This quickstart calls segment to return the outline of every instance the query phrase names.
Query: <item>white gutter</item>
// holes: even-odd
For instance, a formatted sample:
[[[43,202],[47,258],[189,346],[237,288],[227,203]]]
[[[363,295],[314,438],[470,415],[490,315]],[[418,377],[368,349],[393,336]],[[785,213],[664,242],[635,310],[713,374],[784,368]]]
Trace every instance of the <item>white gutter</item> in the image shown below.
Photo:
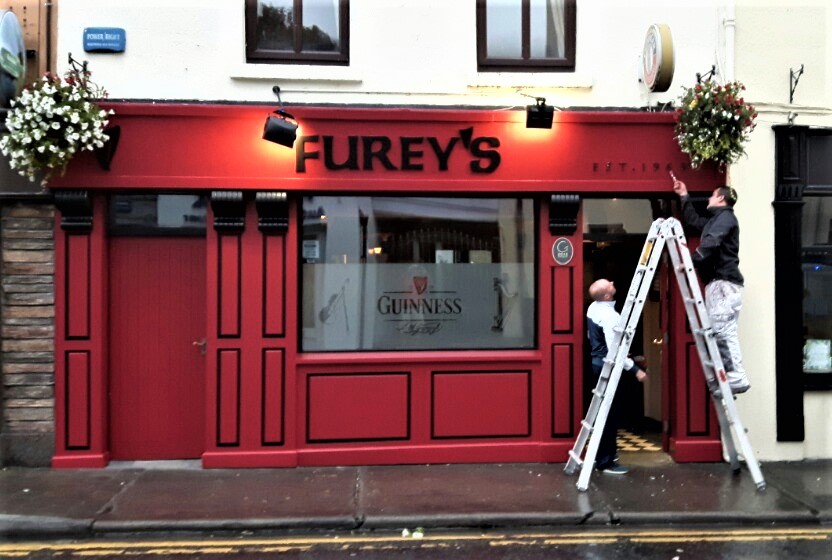
[[[736,25],[735,14],[735,2],[732,0],[727,0],[723,17],[720,23],[724,31],[724,61],[717,61],[720,63],[720,71],[723,83],[734,81],[735,77],[735,29]]]

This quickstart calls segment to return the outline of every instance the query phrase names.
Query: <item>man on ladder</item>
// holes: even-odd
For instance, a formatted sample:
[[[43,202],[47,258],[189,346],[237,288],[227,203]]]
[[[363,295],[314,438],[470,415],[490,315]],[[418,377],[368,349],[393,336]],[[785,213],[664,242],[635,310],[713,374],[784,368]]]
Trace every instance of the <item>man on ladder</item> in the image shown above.
[[[746,392],[751,387],[743,366],[737,328],[737,322],[741,306],[744,279],[739,270],[739,225],[733,211],[737,196],[735,189],[726,186],[716,187],[708,201],[707,208],[711,215],[703,216],[697,212],[689,198],[686,185],[671,173],[674,191],[681,197],[684,221],[687,225],[701,232],[700,244],[692,256],[693,263],[705,286],[705,303],[731,390],[734,395]]]
[[[655,220],[651,226],[617,325],[612,329],[614,336],[610,343],[589,407],[564,469],[568,475],[581,470],[576,487],[586,492],[621,374],[627,365],[627,356],[652,279],[660,263],[660,257],[666,248],[669,252],[677,287],[680,291],[703,371],[714,405],[727,455],[735,472],[740,472],[737,445],[746,459],[747,466],[758,489],[763,490],[766,484],[735,406],[733,392],[704,300],[681,223],[673,218]],[[735,193],[724,193],[717,189],[712,196],[712,207],[714,202],[728,204],[724,197],[731,196],[736,199]],[[711,239],[699,256],[708,264],[709,249],[720,245]],[[737,274],[739,274],[734,250],[734,257],[728,255],[727,260],[733,262]],[[738,235],[737,228],[727,228],[734,235]],[[686,192],[683,184],[677,187],[680,193]],[[711,270],[711,283],[718,277]],[[747,390],[747,386],[738,385],[739,391]],[[719,268],[723,263],[717,263],[713,269]]]

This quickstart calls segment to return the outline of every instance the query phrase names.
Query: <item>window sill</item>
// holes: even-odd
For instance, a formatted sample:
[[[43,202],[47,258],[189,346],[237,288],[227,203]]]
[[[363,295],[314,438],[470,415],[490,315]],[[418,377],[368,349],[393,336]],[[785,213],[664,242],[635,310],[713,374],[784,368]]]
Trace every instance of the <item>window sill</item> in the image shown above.
[[[291,81],[341,83],[360,84],[363,80],[356,68],[345,66],[326,65],[246,64],[238,64],[231,68],[230,75],[231,79],[253,79]]]
[[[590,89],[594,86],[592,76],[586,74],[570,72],[566,73],[548,72],[478,72],[468,88],[509,87],[524,88],[528,87]]]

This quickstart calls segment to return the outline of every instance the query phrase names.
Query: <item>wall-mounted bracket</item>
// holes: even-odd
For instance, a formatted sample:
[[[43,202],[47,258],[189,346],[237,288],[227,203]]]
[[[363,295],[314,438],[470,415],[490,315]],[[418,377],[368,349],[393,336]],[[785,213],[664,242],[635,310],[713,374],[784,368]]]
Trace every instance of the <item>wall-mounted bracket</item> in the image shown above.
[[[794,95],[799,80],[804,71],[804,66],[802,63],[798,70],[790,69],[790,90],[789,103],[792,104]]]
[[[697,84],[701,84],[703,80],[707,80],[711,78],[716,75],[716,65],[712,65],[710,70],[704,74],[696,73]]]

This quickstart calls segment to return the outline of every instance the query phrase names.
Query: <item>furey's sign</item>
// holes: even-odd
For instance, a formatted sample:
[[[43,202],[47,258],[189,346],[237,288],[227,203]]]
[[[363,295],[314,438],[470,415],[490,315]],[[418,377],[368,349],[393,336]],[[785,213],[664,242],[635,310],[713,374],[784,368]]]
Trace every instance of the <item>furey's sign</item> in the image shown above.
[[[484,174],[493,173],[500,165],[502,158],[498,149],[501,144],[499,138],[491,136],[474,136],[474,127],[460,130],[457,136],[443,138],[432,136],[405,136],[393,137],[382,135],[352,135],[345,137],[326,135],[301,136],[296,143],[296,173],[306,173],[308,161],[320,161],[328,171],[412,171],[445,172],[449,170],[452,158],[466,158],[465,162],[472,173]]]

